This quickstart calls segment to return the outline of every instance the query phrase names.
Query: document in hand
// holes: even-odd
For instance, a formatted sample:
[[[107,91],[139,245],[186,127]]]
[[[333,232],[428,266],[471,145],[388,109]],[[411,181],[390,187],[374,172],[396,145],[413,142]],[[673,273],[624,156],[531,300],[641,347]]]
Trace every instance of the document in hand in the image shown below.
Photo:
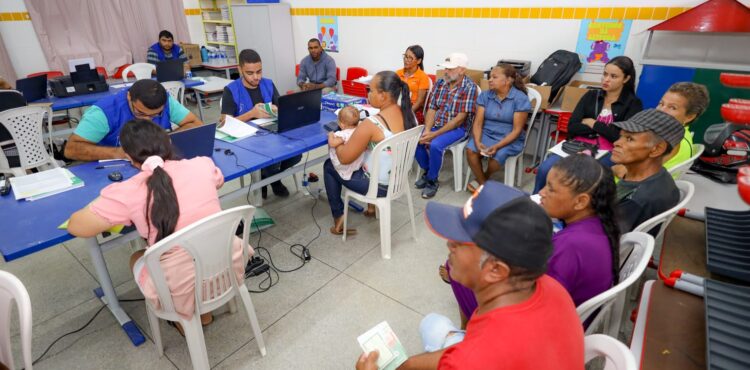
[[[386,321],[383,321],[357,338],[362,350],[367,353],[377,350],[379,353],[377,364],[380,370],[394,370],[406,361],[407,357],[405,349],[395,334]]]
[[[230,116],[226,116],[224,124],[220,127],[217,127],[217,131],[230,136],[235,139],[240,139],[254,135],[258,129],[235,118]]]
[[[263,106],[262,110],[268,114],[271,118],[274,118],[278,116],[277,111],[274,110],[271,103],[264,103]]]

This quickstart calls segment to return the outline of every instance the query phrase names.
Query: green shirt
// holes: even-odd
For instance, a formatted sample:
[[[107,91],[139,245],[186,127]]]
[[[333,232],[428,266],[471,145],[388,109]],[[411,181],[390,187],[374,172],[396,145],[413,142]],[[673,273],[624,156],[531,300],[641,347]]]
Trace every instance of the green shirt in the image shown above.
[[[693,156],[693,135],[686,127],[684,136],[680,143],[678,152],[675,156],[669,159],[663,166],[668,170],[670,170],[674,167],[683,162],[687,160]]]
[[[109,126],[107,117],[99,107],[94,105],[88,108],[82,117],[74,132],[77,135],[91,142],[96,143],[100,142],[109,132]],[[168,98],[170,121],[174,124],[178,124],[183,121],[190,111],[178,102],[170,95]]]

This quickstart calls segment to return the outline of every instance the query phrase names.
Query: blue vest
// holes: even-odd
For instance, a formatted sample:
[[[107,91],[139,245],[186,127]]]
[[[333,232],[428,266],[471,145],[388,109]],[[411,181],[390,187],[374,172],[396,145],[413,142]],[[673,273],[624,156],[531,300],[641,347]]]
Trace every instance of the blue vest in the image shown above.
[[[97,101],[94,105],[100,108],[104,113],[107,119],[109,128],[109,132],[97,145],[114,147],[119,146],[119,139],[120,131],[123,125],[134,118],[134,116],[130,109],[127,98],[127,90],[122,90],[116,94],[104,98]],[[166,130],[171,128],[169,105],[168,101],[164,104],[164,109],[160,117],[151,120]]]
[[[254,106],[254,102],[252,102],[250,95],[247,91],[242,82],[242,76],[227,85],[233,97],[236,107],[234,116],[236,117],[250,111]],[[272,103],[274,87],[272,80],[265,78],[261,78],[259,85],[263,101],[262,103]]]
[[[161,47],[159,42],[158,42],[154,44],[149,48],[153,51],[156,52],[159,58],[159,61],[164,61],[167,59],[162,48]],[[175,43],[172,48],[172,55],[170,59],[178,59],[181,51],[181,49],[179,45]]]

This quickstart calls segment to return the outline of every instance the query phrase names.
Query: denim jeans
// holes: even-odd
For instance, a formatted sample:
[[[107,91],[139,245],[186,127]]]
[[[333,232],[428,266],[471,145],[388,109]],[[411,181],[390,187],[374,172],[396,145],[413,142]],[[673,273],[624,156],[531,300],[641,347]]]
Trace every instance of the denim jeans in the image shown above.
[[[343,215],[345,205],[342,199],[342,186],[360,194],[366,194],[368,190],[370,182],[370,178],[365,173],[363,168],[353,172],[350,180],[344,180],[337,172],[329,158],[324,164],[324,183],[330,208],[334,219],[341,217]],[[388,188],[384,185],[379,185],[378,190],[378,197],[382,197],[386,195]]]
[[[445,316],[434,313],[430,313],[424,317],[420,324],[420,333],[424,347],[426,352],[434,352],[450,346],[460,342],[464,339],[465,331],[458,328]]]
[[[448,131],[433,139],[430,144],[429,148],[425,145],[419,144],[416,150],[416,159],[420,167],[425,170],[427,179],[435,182],[438,178],[439,172],[441,168],[445,149],[459,140],[465,137],[466,131],[462,126],[461,127]],[[432,127],[433,132],[439,129],[438,127]]]
[[[261,178],[265,178],[270,177],[292,167],[301,161],[303,155],[298,155],[268,166],[261,170]]]
[[[537,174],[535,180],[535,186],[532,194],[537,194],[546,184],[547,175],[551,169],[562,157],[555,154],[550,154],[537,168]],[[601,164],[607,167],[612,167],[614,164],[611,159],[611,153],[609,153],[604,156],[598,160]]]

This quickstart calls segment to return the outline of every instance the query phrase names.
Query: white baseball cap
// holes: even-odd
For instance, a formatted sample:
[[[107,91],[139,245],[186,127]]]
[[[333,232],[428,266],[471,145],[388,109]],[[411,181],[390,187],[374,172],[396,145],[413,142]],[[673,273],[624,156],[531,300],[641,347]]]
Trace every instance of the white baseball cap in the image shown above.
[[[447,69],[451,69],[455,68],[460,67],[466,68],[468,64],[468,58],[465,54],[461,53],[452,53],[445,59],[444,63],[438,64],[438,67],[442,67]]]

